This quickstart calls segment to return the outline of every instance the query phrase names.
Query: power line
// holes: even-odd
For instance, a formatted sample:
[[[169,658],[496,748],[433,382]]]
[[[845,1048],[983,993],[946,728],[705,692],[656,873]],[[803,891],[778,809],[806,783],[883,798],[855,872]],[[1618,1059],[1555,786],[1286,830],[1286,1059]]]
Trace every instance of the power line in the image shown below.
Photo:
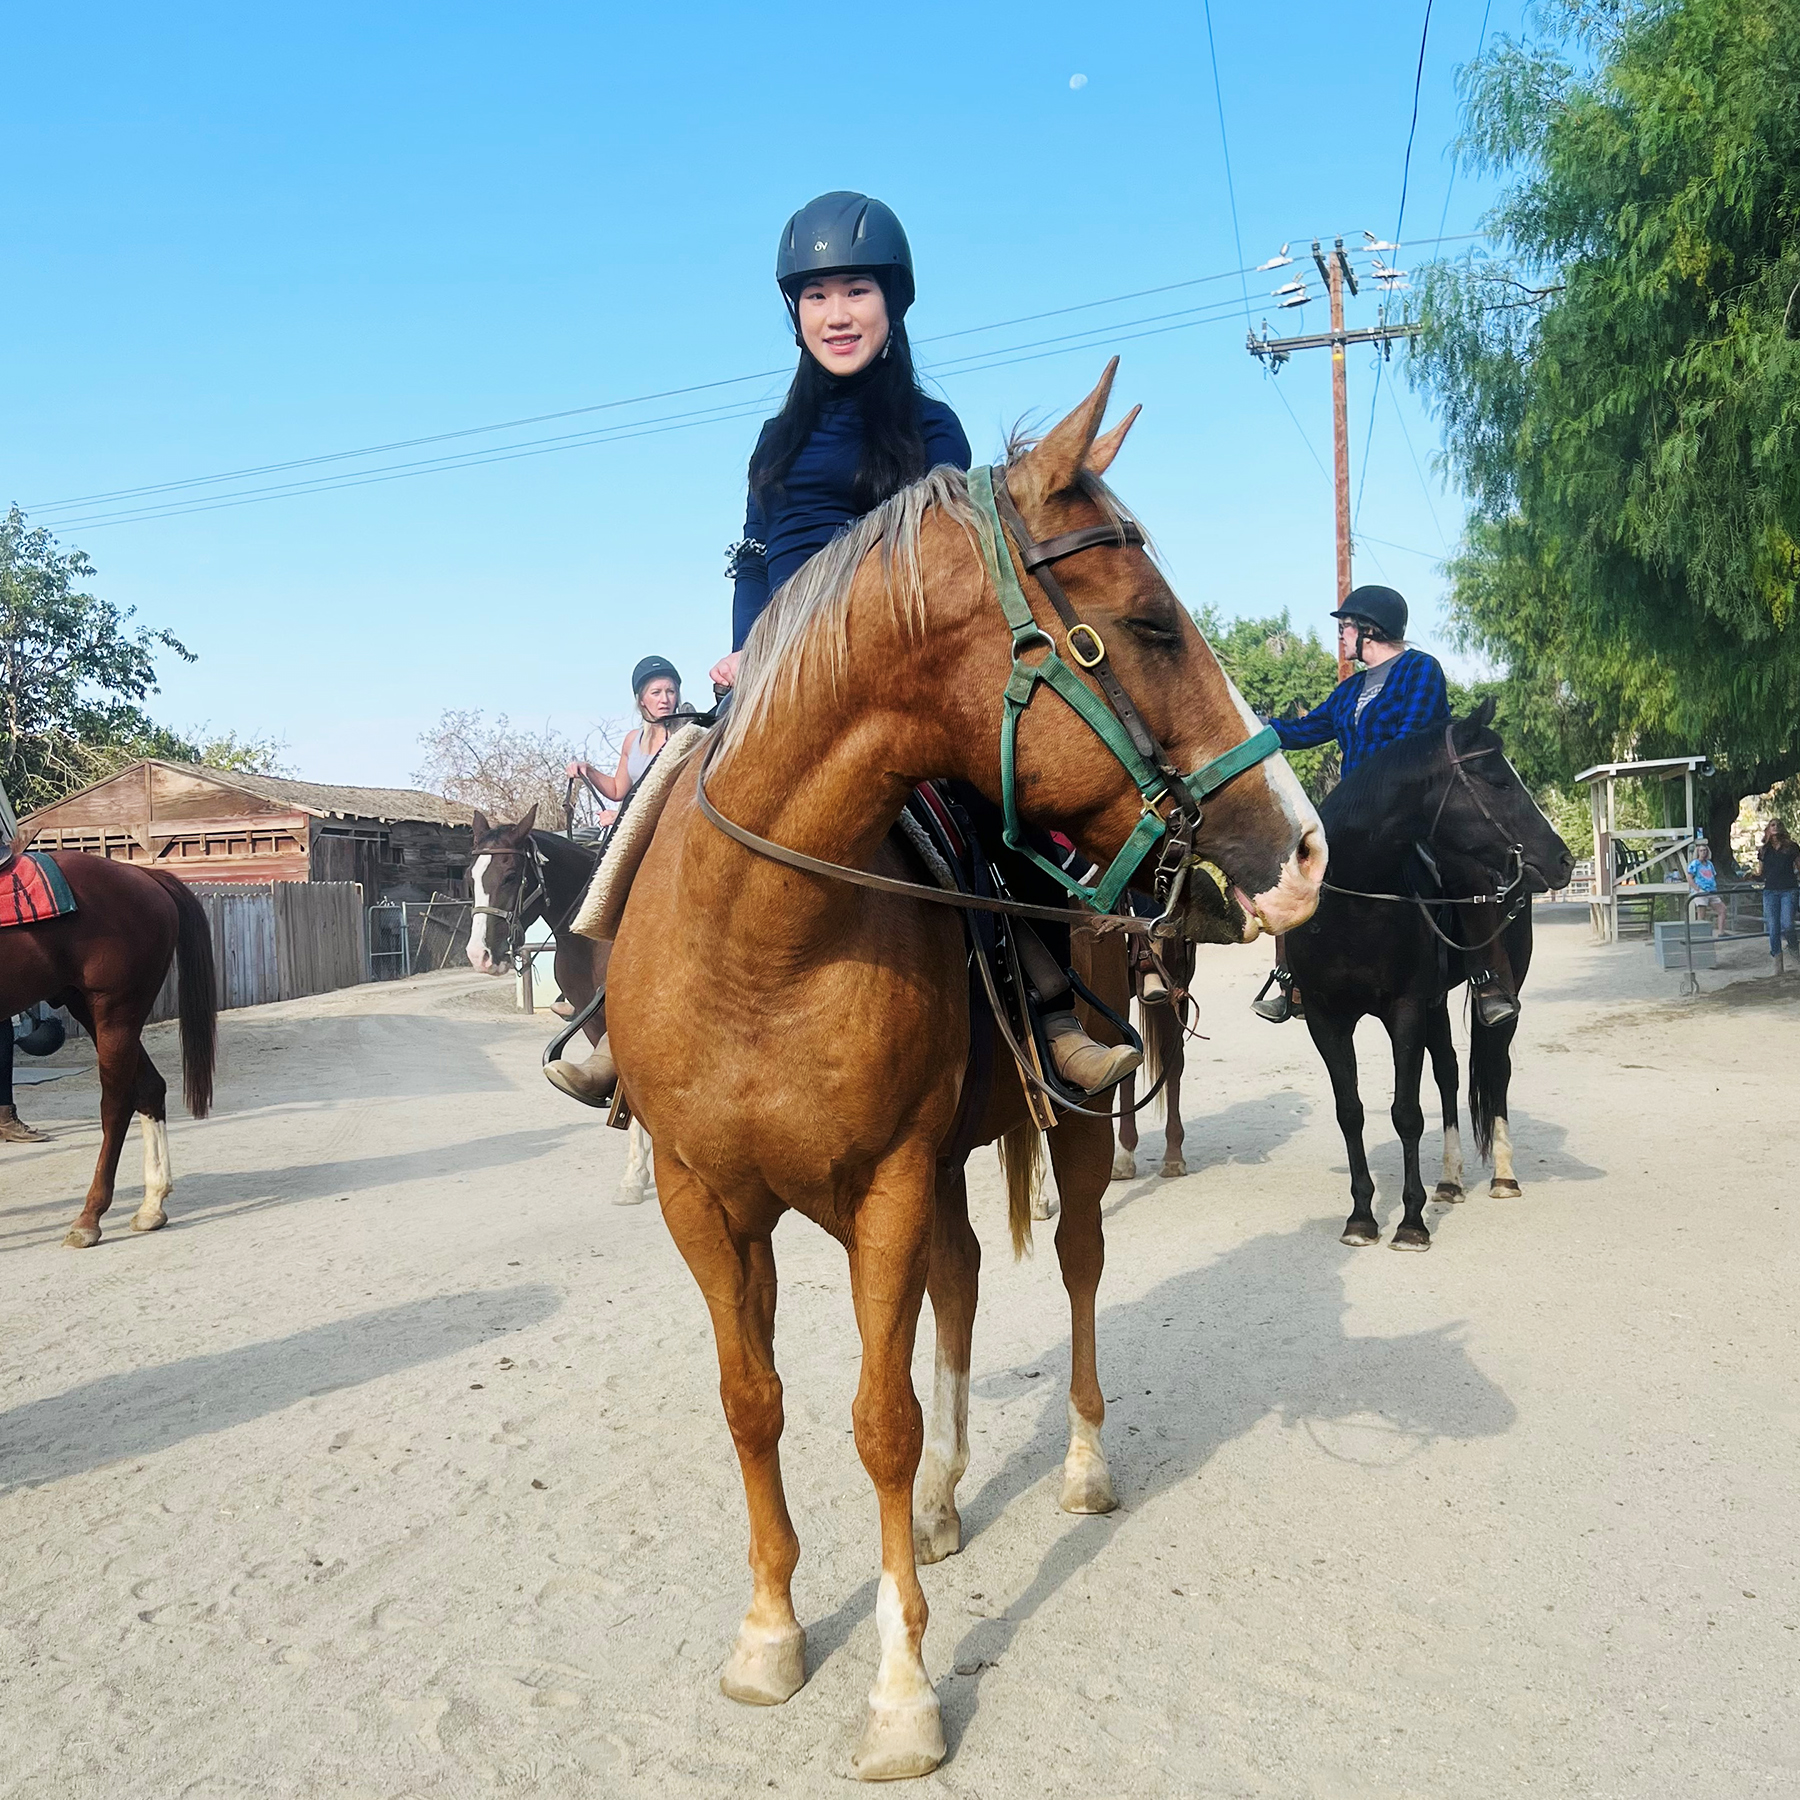
[[[441,443],[779,378],[790,371],[778,368],[510,420],[188,478],[34,504],[31,511],[96,507],[98,512],[47,520],[55,529],[92,528],[253,503],[486,464],[737,419],[762,410],[767,398],[724,402],[715,407],[543,439],[304,480],[239,493],[196,495],[189,490]],[[1192,308],[1091,327],[1045,339],[963,353],[935,373],[943,380],[1093,347],[1096,339],[1127,342],[1214,321],[1237,309],[1232,302],[1209,302]],[[1247,296],[1246,269],[1242,267],[920,339],[922,346],[1238,277]],[[147,506],[118,509],[119,501],[152,500]],[[158,495],[172,497],[166,504],[153,502]]]
[[[1391,404],[1401,428],[1403,437],[1434,527],[1447,555],[1448,544],[1438,517],[1403,415],[1393,390],[1389,390]]]
[[[1457,163],[1453,158],[1440,219],[1439,231],[1441,240],[1449,209],[1457,172]],[[1484,11],[1475,58],[1478,62],[1484,49],[1491,10],[1492,0],[1487,0]]]
[[[1234,245],[1240,266],[1244,260],[1223,106],[1214,32],[1209,0],[1203,0],[1222,151],[1234,237]],[[1250,310],[1245,273],[1240,268],[1240,281],[1245,319],[1249,322]]]

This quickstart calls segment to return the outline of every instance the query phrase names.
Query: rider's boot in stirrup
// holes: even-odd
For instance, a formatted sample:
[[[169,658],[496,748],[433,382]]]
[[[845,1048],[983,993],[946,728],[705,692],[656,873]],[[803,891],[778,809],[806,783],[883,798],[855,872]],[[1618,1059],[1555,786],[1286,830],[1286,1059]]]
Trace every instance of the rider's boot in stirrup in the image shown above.
[[[1127,1045],[1107,1046],[1091,1038],[1082,1028],[1072,1010],[1044,1014],[1042,1023],[1056,1072],[1065,1082],[1092,1095],[1117,1084],[1142,1064],[1142,1052]]]
[[[1498,1026],[1518,1017],[1521,1010],[1519,1001],[1502,983],[1492,970],[1476,971],[1470,978],[1476,1015],[1482,1025],[1488,1027]]]
[[[598,1108],[609,1104],[617,1081],[617,1067],[611,1054],[607,1036],[603,1035],[586,1060],[579,1063],[559,1058],[543,1066],[546,1078],[562,1092],[586,1105]]]
[[[1171,997],[1169,987],[1161,969],[1148,955],[1144,955],[1135,962],[1140,1000],[1147,1005],[1167,1003]]]
[[[1271,1023],[1282,1023],[1301,1013],[1298,991],[1289,970],[1278,964],[1264,983],[1253,1003],[1253,1013]],[[1271,985],[1276,990],[1273,996],[1268,996]]]
[[[0,1142],[19,1143],[39,1143],[49,1141],[48,1134],[31,1127],[19,1118],[14,1105],[2,1105],[0,1109]]]

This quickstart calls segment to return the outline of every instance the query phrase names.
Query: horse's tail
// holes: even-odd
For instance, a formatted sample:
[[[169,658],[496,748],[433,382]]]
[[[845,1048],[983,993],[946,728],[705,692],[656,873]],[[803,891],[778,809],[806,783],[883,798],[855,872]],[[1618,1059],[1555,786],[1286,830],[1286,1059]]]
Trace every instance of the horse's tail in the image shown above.
[[[206,912],[184,881],[166,871],[145,870],[169,895],[177,909],[178,1008],[183,1070],[183,1089],[187,1107],[195,1119],[206,1118],[212,1103],[216,1055],[217,981],[210,927]]]
[[[1023,1257],[1032,1247],[1032,1200],[1043,1174],[1044,1150],[1042,1135],[1035,1124],[1028,1120],[1007,1131],[1000,1139],[999,1152],[1006,1181],[1008,1200],[1008,1217],[1015,1257]]]
[[[1507,1027],[1483,1025],[1472,1004],[1470,1008],[1469,1109],[1476,1151],[1483,1163],[1492,1160],[1493,1129],[1498,1107],[1504,1105],[1510,1068],[1506,1041]]]
[[[1144,1050],[1141,1091],[1150,1092],[1156,1090],[1170,1061],[1181,1055],[1183,1034],[1191,1001],[1186,996],[1194,975],[1194,946],[1184,940],[1167,944],[1161,953],[1166,971],[1183,996],[1177,1003],[1138,1006]],[[1158,1093],[1152,1107],[1152,1118],[1166,1118],[1166,1093]]]

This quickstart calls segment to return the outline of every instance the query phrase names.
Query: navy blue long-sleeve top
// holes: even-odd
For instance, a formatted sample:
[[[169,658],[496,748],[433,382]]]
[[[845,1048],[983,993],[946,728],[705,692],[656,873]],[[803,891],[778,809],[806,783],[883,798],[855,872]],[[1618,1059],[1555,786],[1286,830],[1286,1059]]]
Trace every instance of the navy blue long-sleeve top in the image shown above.
[[[1427,652],[1409,648],[1391,662],[1384,682],[1358,716],[1357,703],[1365,681],[1361,671],[1343,680],[1319,707],[1297,719],[1270,720],[1285,749],[1313,748],[1336,739],[1342,745],[1342,773],[1347,776],[1357,765],[1394,740],[1447,721],[1451,717],[1444,673],[1438,661]]]
[[[747,504],[743,544],[738,547],[734,561],[733,650],[740,649],[771,596],[806,561],[861,515],[852,493],[862,449],[862,419],[858,400],[851,394],[826,401],[815,430],[797,456],[767,513],[752,493]],[[955,412],[942,402],[921,395],[918,414],[929,468],[948,463],[966,472],[971,465],[973,453]],[[757,447],[773,425],[772,419],[764,425]]]

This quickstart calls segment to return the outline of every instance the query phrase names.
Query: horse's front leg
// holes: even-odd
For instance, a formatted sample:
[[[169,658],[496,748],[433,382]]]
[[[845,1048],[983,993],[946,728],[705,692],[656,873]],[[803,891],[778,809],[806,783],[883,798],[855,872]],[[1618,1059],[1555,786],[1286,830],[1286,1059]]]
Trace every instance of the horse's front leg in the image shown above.
[[[1431,1238],[1423,1216],[1426,1195],[1420,1169],[1420,1143],[1425,1125],[1420,1095],[1427,1030],[1426,1007],[1409,1002],[1396,1007],[1389,1025],[1394,1060],[1395,1082],[1391,1117],[1403,1150],[1403,1220],[1394,1232],[1391,1247],[1396,1250],[1422,1251],[1430,1249]]]
[[[90,1248],[101,1240],[100,1220],[112,1203],[119,1161],[135,1108],[139,1077],[141,1021],[101,1017],[97,1022],[95,1041],[101,1092],[102,1141],[90,1187],[82,1209],[64,1239],[65,1247]]]
[[[924,1775],[943,1761],[945,1747],[938,1696],[922,1661],[922,1640],[929,1612],[916,1570],[912,1515],[913,1491],[922,1453],[922,1416],[910,1377],[914,1340],[931,1255],[936,1182],[934,1157],[923,1148],[896,1154],[878,1171],[855,1216],[850,1243],[851,1283],[863,1354],[852,1419],[858,1453],[876,1489],[880,1520],[882,1569],[875,1608],[881,1655],[864,1730],[852,1760],[853,1774],[865,1781]]]
[[[1439,1092],[1443,1130],[1443,1172],[1432,1197],[1439,1202],[1454,1203],[1464,1200],[1464,1169],[1461,1149],[1457,1090],[1459,1074],[1447,1003],[1441,999],[1432,1008],[1427,1018],[1426,1041],[1434,1078]]]
[[[940,1169],[927,1285],[934,1318],[935,1364],[931,1414],[914,1490],[914,1539],[917,1561],[930,1565],[961,1549],[960,1518],[954,1496],[969,1459],[968,1409],[973,1327],[978,1298],[980,1245],[968,1218],[965,1170]]]
[[[1105,1404],[1097,1372],[1095,1300],[1105,1261],[1101,1202],[1107,1182],[1110,1132],[1105,1122],[1068,1115],[1049,1135],[1050,1151],[1062,1205],[1055,1243],[1071,1313],[1070,1436],[1060,1503],[1064,1511],[1087,1514],[1111,1512],[1118,1503],[1101,1441]]]
[[[1117,1146],[1112,1158],[1110,1176],[1111,1180],[1129,1180],[1135,1177],[1139,1132],[1136,1113],[1134,1109],[1136,1077],[1134,1072],[1127,1075],[1115,1090],[1114,1106],[1121,1113],[1117,1123]]]
[[[628,1137],[628,1160],[614,1203],[621,1206],[641,1204],[655,1191],[651,1160],[651,1141],[645,1128],[634,1116],[630,1123]]]
[[[1368,1166],[1363,1139],[1364,1113],[1359,1093],[1354,1038],[1355,1017],[1330,1014],[1313,995],[1307,996],[1305,1016],[1309,1032],[1326,1066],[1333,1089],[1337,1120],[1345,1142],[1350,1174],[1352,1208],[1340,1241],[1358,1247],[1378,1243],[1380,1233],[1372,1208],[1374,1182]]]
[[[1178,1006],[1173,1003],[1154,1009],[1163,1015],[1156,1028],[1162,1033],[1162,1065],[1168,1074],[1162,1096],[1165,1122],[1165,1151],[1161,1174],[1168,1178],[1180,1178],[1188,1173],[1185,1157],[1185,1129],[1182,1117],[1181,1087],[1185,1061],[1184,1013],[1187,1001]]]
[[[770,1234],[781,1209],[771,1201],[752,1231],[733,1222],[718,1198],[689,1169],[665,1157],[661,1171],[663,1211],[669,1230],[704,1295],[714,1328],[721,1378],[721,1398],[740,1463],[748,1505],[753,1596],[719,1685],[727,1697],[750,1704],[780,1704],[805,1683],[805,1637],[792,1606],[791,1583],[800,1548],[786,1505],[778,1452],[784,1421],[782,1386],[772,1358],[777,1284]]]

